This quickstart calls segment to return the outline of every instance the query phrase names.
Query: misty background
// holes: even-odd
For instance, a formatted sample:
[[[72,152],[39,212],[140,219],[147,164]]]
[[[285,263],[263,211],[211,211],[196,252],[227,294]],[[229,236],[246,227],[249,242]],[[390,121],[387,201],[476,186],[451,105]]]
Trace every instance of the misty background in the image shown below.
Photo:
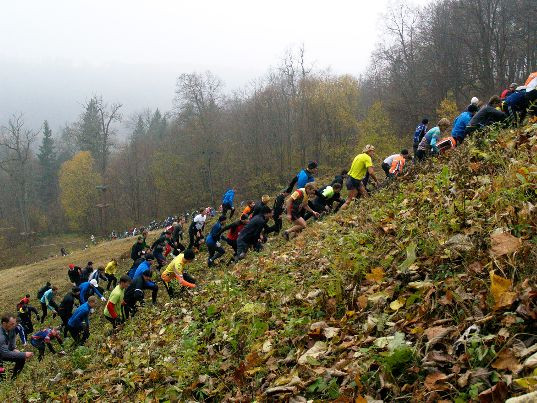
[[[13,113],[23,113],[27,127],[38,129],[46,118],[54,131],[79,116],[84,103],[94,95],[102,95],[107,101],[123,103],[122,115],[127,116],[148,107],[167,111],[171,109],[176,79],[182,73],[209,70],[224,81],[226,94],[239,89],[266,72],[270,66],[278,65],[286,50],[304,45],[307,58],[316,68],[330,68],[334,73],[360,75],[368,64],[370,54],[378,40],[382,16],[389,2],[385,0],[373,2],[339,1],[273,1],[268,3],[239,0],[230,2],[212,1],[194,2],[162,0],[150,1],[100,0],[89,2],[63,0],[33,1],[19,2],[1,1],[1,7],[4,18],[0,30],[0,121],[3,125]],[[125,130],[120,125],[119,136]]]

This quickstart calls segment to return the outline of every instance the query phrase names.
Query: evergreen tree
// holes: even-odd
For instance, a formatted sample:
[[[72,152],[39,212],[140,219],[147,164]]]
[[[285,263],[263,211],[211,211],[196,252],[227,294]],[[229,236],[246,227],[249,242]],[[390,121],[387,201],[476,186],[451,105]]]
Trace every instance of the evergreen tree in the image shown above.
[[[39,147],[39,153],[37,155],[41,169],[41,176],[39,181],[40,197],[45,206],[49,206],[54,200],[57,194],[57,177],[56,173],[57,163],[57,159],[52,132],[47,121],[45,119],[43,126],[43,136],[42,143]]]

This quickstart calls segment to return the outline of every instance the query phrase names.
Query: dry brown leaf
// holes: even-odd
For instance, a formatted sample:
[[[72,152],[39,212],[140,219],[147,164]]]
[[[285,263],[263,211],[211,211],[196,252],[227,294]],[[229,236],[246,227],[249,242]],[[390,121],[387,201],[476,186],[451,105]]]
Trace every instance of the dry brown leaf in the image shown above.
[[[515,355],[511,349],[504,349],[498,354],[496,360],[492,363],[492,367],[499,370],[506,369],[514,373],[519,372],[522,368]]]
[[[491,288],[490,290],[495,302],[494,309],[495,310],[508,307],[512,305],[517,296],[517,293],[508,291],[511,287],[512,284],[510,280],[494,274],[493,270],[489,272],[491,283]]]
[[[502,382],[499,382],[491,388],[484,391],[479,394],[478,398],[480,403],[487,403],[504,402],[508,394],[508,389],[506,383]]]
[[[449,388],[449,386],[444,383],[449,377],[446,375],[440,372],[435,372],[426,376],[424,383],[425,387],[430,391],[437,390],[445,390]]]
[[[502,232],[491,235],[491,252],[493,256],[497,257],[513,253],[517,251],[521,246],[522,242],[520,238],[515,237],[508,232]]]
[[[475,273],[481,273],[483,269],[483,265],[478,261],[477,262],[471,263],[469,266],[469,270]]]
[[[367,403],[367,400],[363,397],[361,395],[359,396],[355,399],[355,403]]]
[[[368,297],[365,295],[360,295],[362,296],[358,297],[358,304],[361,309],[365,309],[367,306],[368,301]]]
[[[425,336],[426,335],[429,342],[430,343],[434,343],[439,341],[452,331],[455,328],[451,327],[447,327],[447,328],[440,326],[434,326],[436,327],[431,327],[425,330],[424,331]]]
[[[373,268],[370,273],[366,274],[366,279],[377,283],[381,283],[384,277],[385,273],[383,268],[381,267],[376,267],[378,268]]]

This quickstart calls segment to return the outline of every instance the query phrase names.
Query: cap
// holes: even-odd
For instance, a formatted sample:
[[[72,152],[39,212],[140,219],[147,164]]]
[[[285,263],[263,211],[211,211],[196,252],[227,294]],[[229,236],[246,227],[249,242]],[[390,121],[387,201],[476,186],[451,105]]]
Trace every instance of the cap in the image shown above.
[[[477,105],[479,103],[479,99],[478,98],[474,96],[474,97],[471,98],[471,104]]]
[[[92,279],[91,281],[90,279],[90,284],[95,287],[99,286],[98,285],[98,283],[96,279]]]
[[[75,265],[71,263],[72,264],[70,264],[67,266],[71,269],[74,269]]]
[[[366,153],[370,151],[375,151],[375,147],[372,145],[369,144],[365,146],[363,150],[363,153]]]

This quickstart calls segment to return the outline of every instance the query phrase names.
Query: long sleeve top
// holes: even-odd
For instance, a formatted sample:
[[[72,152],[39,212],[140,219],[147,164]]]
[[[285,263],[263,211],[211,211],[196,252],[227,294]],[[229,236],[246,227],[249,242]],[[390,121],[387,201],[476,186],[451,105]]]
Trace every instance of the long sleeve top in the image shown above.
[[[14,328],[10,331],[6,331],[3,327],[0,326],[0,359],[12,360],[25,358],[25,352],[15,352],[16,346],[16,332]]]
[[[80,283],[79,289],[80,287],[80,300],[81,304],[84,304],[89,296],[91,296],[91,292],[93,292],[99,296],[100,298],[104,297],[102,295],[97,288],[93,287],[89,282],[85,282],[81,284]]]
[[[53,310],[54,310],[53,306],[50,305],[50,302],[54,300],[55,295],[52,289],[50,289],[45,292],[40,301],[42,303],[46,305],[48,309]]]
[[[81,306],[77,308],[71,317],[68,322],[68,326],[75,328],[82,328],[85,322],[89,327],[89,316],[91,309],[87,302],[81,305]]]

